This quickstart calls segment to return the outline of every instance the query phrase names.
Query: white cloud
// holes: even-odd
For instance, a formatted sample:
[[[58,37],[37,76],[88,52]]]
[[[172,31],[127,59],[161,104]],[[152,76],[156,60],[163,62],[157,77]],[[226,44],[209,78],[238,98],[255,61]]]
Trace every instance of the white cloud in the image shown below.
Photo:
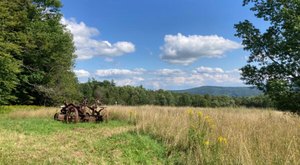
[[[112,77],[129,76],[140,75],[144,73],[145,71],[145,70],[141,68],[138,68],[136,69],[131,70],[127,69],[104,69],[98,70],[96,71],[96,75],[100,77]]]
[[[241,74],[243,72],[239,69],[232,69],[234,70],[229,70],[225,72],[227,73],[232,73]]]
[[[242,85],[242,81],[240,79],[240,75],[238,70],[237,69],[231,70],[224,70],[221,68],[216,67],[216,68],[200,66],[191,71],[190,71],[172,72],[170,72],[177,69],[170,69],[171,71],[167,69],[159,70],[156,72],[160,72],[165,73],[164,70],[168,71],[169,72],[166,72],[165,76],[161,76],[156,78],[150,79],[148,84],[152,85],[156,90],[158,86],[159,87],[165,89],[173,89],[185,87],[185,88],[190,87],[196,87],[204,85],[215,85],[224,86],[228,85],[232,86],[237,85]]]
[[[199,66],[194,69],[190,70],[172,69],[167,68],[154,70],[146,70],[142,68],[130,69],[102,69],[98,70],[93,74],[101,81],[106,79],[110,80],[114,80],[118,86],[130,85],[135,86],[142,85],[147,88],[156,89],[181,89],[185,88],[196,87],[206,85],[229,86],[239,86],[243,84],[240,78],[240,71],[237,69],[227,70],[217,67],[213,67]]]
[[[223,69],[216,67],[218,68],[214,68],[201,66],[192,71],[192,77],[196,78],[195,79],[199,78],[202,80],[211,81],[217,83],[242,83],[242,81],[240,79],[240,75],[238,69],[231,70],[225,71]]]
[[[190,84],[190,81],[187,79],[190,79],[186,76],[175,76],[167,78],[166,77],[166,81],[169,83],[167,84],[178,84],[176,85]]]
[[[233,83],[237,83],[241,82],[239,78],[240,77],[234,76],[236,75],[224,74],[202,74],[204,75],[200,75],[204,77],[204,79],[216,82],[217,83],[226,83],[230,82]]]
[[[90,75],[90,73],[88,71],[81,69],[77,70],[74,70],[74,72],[78,78],[87,77],[91,76]]]
[[[118,79],[115,80],[116,84],[116,85],[121,86],[127,86],[125,85],[136,86],[141,85],[141,81],[142,83],[145,79],[141,77],[131,77],[133,78]]]
[[[238,43],[224,38],[216,35],[203,36],[199,35],[193,35],[185,36],[179,33],[176,35],[166,35],[164,39],[165,43],[161,48],[162,53],[160,58],[167,62],[177,64],[188,65],[194,62],[198,59],[202,57],[221,57],[228,51],[240,48],[242,46]]]
[[[193,73],[224,73],[223,69],[219,68],[214,68],[201,66],[199,67],[194,70],[193,69]]]
[[[135,46],[133,43],[125,41],[121,41],[114,43],[113,44],[108,41],[97,40],[92,37],[97,37],[100,33],[98,29],[92,27],[88,27],[84,22],[79,22],[79,23],[73,18],[70,19],[62,18],[61,22],[65,25],[68,30],[73,34],[75,46],[76,48],[76,52],[75,52],[78,57],[78,59],[89,59],[94,57],[95,56],[106,56],[110,57],[119,56],[127,53],[131,53],[135,51]]]
[[[156,89],[161,89],[161,83],[157,81],[152,81],[151,83],[150,81],[150,85],[152,88],[158,90]]]
[[[156,71],[155,70],[155,74],[159,75],[160,76],[168,76],[177,75],[181,75],[185,73],[185,72],[179,69],[160,69]]]

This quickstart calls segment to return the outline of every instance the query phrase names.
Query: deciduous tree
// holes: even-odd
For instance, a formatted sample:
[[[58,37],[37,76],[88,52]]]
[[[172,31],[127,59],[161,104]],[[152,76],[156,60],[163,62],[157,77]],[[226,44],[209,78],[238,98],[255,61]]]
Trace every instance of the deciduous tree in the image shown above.
[[[247,65],[242,68],[242,79],[248,84],[255,85],[266,93],[275,101],[278,108],[285,110],[300,111],[300,31],[300,0],[244,0],[244,5],[251,5],[251,9],[255,14],[255,16],[264,20],[270,26],[266,29],[260,29],[254,26],[250,21],[246,20],[235,25],[237,31],[236,36],[242,38],[242,43],[246,51],[250,52]]]

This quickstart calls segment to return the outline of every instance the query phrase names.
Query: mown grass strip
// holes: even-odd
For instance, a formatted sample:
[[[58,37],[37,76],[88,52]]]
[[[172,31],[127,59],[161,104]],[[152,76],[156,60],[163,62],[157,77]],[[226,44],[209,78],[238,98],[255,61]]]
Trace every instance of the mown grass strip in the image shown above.
[[[149,136],[147,135],[143,135],[131,132],[125,132],[127,133],[120,134],[104,139],[99,140],[96,144],[98,154],[104,157],[106,162],[113,164],[165,164],[166,160],[166,151],[163,145]]]
[[[52,117],[56,109],[41,108],[36,110],[20,110],[14,108],[9,113],[3,114],[0,120],[0,160],[1,164],[163,164],[165,160],[165,149],[163,145],[147,135],[140,135],[132,132],[136,126],[130,124],[126,121],[115,120],[111,120],[101,123],[86,123],[68,124],[53,120]]]
[[[119,127],[128,126],[127,122],[114,120],[107,123],[86,123],[68,124],[51,119],[47,118],[26,118],[24,119],[4,119],[0,120],[0,129],[4,129],[10,131],[15,131],[19,133],[30,135],[32,134],[35,135],[39,134],[43,135],[47,135],[61,131],[75,130],[80,128],[84,129],[111,128],[115,128]]]

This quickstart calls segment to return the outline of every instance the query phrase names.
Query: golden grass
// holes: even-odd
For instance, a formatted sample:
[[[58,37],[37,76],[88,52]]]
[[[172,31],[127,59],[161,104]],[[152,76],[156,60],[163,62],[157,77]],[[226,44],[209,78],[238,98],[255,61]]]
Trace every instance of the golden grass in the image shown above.
[[[1,155],[5,157],[10,155],[19,159],[18,162],[23,162],[32,163],[25,160],[29,157],[31,161],[39,160],[43,157],[47,158],[49,163],[60,163],[67,162],[96,164],[104,160],[104,157],[93,157],[93,144],[96,139],[85,137],[107,137],[124,132],[133,130],[140,134],[148,134],[164,143],[167,148],[167,163],[194,164],[300,164],[300,117],[292,114],[270,110],[239,108],[203,108],[181,107],[139,106],[134,107],[124,106],[109,106],[108,113],[109,120],[120,120],[127,121],[135,126],[127,126],[113,129],[107,128],[103,128],[76,129],[49,135],[26,135],[4,130],[0,130],[0,144],[4,144],[8,147],[15,146],[14,153],[6,153]],[[41,108],[33,111],[15,111],[7,115],[11,119],[50,118],[60,109],[56,108]],[[89,150],[78,150],[78,146],[83,145],[89,146]]]
[[[16,119],[33,118],[43,118],[53,116],[57,112],[59,112],[59,109],[57,108],[41,107],[35,110],[22,110],[14,111],[8,114],[8,117],[12,119]]]
[[[179,108],[173,107],[145,106],[135,107],[114,106],[109,108],[109,119],[126,120],[136,125],[136,131],[142,133],[150,134],[165,143],[169,150],[168,153],[170,158],[177,156],[179,163],[190,164],[300,164],[300,117],[292,114],[269,110],[238,108],[220,108],[216,109],[210,108],[195,108],[183,107]]]

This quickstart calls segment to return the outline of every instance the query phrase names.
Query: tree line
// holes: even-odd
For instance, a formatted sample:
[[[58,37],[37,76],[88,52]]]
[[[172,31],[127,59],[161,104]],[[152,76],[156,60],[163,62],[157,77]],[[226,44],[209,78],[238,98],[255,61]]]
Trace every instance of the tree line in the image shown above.
[[[223,96],[201,95],[194,95],[186,93],[176,93],[160,89],[161,90],[147,90],[141,86],[137,87],[129,86],[124,86],[120,87],[115,85],[114,81],[109,81],[105,80],[101,82],[93,79],[85,83],[81,83],[79,86],[81,97],[88,99],[91,103],[96,99],[100,99],[104,104],[111,105],[128,105],[132,106],[137,105],[149,105],[172,106],[182,106],[205,107],[235,107],[239,106],[252,107],[272,107],[273,103],[268,97],[263,95],[259,96],[251,97],[235,97]],[[80,102],[80,100],[77,101]]]

